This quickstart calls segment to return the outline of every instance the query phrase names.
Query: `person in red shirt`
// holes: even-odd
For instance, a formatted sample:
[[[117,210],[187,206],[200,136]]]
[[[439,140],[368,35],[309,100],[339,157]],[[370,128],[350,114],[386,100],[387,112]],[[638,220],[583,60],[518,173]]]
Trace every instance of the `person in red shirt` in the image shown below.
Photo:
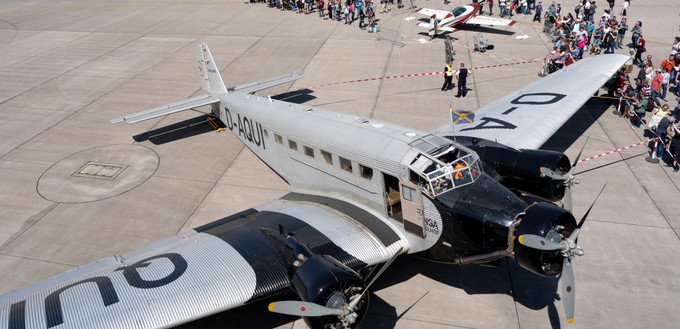
[[[662,71],[671,72],[673,69],[675,65],[675,58],[673,55],[669,55],[669,58],[661,62],[661,67]]]
[[[661,86],[663,81],[663,77],[660,69],[655,69],[656,73],[653,79],[652,78],[651,89],[651,99],[653,100],[657,107],[661,107],[661,104],[659,100],[661,90]]]

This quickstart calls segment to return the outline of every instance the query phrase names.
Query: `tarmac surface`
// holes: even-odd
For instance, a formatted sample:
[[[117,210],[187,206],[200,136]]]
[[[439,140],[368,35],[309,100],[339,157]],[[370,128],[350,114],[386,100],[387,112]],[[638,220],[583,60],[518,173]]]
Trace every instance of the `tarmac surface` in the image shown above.
[[[193,120],[201,114],[189,111],[133,125],[111,125],[110,119],[187,98],[199,92],[193,51],[198,42],[207,42],[227,84],[236,85],[296,70],[304,70],[305,78],[260,93],[325,108],[390,121],[426,131],[450,121],[449,108],[475,109],[540,77],[541,61],[475,70],[470,79],[468,97],[459,99],[440,91],[442,75],[342,83],[338,82],[378,77],[441,71],[444,66],[443,37],[427,43],[427,30],[415,26],[420,16],[404,9],[378,15],[383,38],[402,37],[402,47],[352,25],[320,19],[317,14],[303,15],[236,1],[34,1],[5,0],[0,3],[0,261],[0,294],[107,256],[128,252],[160,239],[285,195],[289,187],[228,132],[216,133],[207,123]],[[581,182],[574,190],[574,214],[580,219],[606,181],[607,187],[591,214],[578,241],[587,254],[575,260],[576,321],[566,324],[557,280],[538,277],[505,260],[497,268],[435,264],[410,256],[401,256],[376,284],[364,328],[677,328],[680,324],[677,302],[680,298],[680,174],[661,164],[645,162],[648,152],[644,145],[582,163],[576,171]],[[517,24],[507,29],[475,28],[454,33],[457,63],[480,67],[540,59],[551,49],[540,25],[521,15]],[[593,98],[544,146],[575,157],[588,138],[582,157],[588,157],[646,140],[643,129],[632,130],[605,100]],[[672,0],[639,0],[630,5],[630,19],[642,18],[649,51],[657,65],[668,55],[677,26],[680,3]],[[304,328],[304,323],[294,317],[270,314],[264,301],[187,324],[183,328]],[[479,29],[496,47],[482,55],[467,49]],[[437,1],[416,0],[417,6],[450,9],[461,1],[446,6]],[[574,9],[572,4],[564,4],[564,12]]]

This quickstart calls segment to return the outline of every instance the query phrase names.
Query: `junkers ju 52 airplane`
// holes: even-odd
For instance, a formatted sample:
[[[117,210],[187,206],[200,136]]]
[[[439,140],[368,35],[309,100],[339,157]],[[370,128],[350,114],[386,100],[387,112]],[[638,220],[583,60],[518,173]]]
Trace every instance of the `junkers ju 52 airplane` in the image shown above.
[[[609,55],[589,58],[501,98],[475,111],[478,118],[458,131],[455,141],[449,124],[429,133],[397,125],[254,95],[256,91],[300,78],[300,72],[235,87],[226,88],[206,44],[196,49],[203,96],[111,120],[132,123],[210,104],[210,113],[291,186],[292,194],[166,239],[127,254],[106,258],[0,296],[0,328],[152,328],[173,326],[248,303],[290,289],[302,300],[270,303],[270,311],[302,316],[310,328],[356,328],[367,312],[370,284],[399,254],[410,253],[433,261],[460,264],[490,264],[508,256],[529,271],[546,277],[561,276],[566,314],[570,323],[574,312],[574,286],[571,259],[584,253],[575,243],[585,216],[578,224],[568,209],[573,166],[564,154],[537,149],[627,60],[627,56]],[[549,202],[525,203],[519,193],[535,195],[551,202],[565,198],[566,209]]]
[[[505,19],[479,15],[481,3],[472,3],[470,4],[456,7],[450,11],[441,10],[435,9],[421,8],[416,11],[431,18],[429,24],[425,23],[418,23],[418,26],[429,28],[435,35],[439,34],[439,31],[454,32],[458,30],[455,27],[462,24],[496,26],[513,26],[517,21]]]

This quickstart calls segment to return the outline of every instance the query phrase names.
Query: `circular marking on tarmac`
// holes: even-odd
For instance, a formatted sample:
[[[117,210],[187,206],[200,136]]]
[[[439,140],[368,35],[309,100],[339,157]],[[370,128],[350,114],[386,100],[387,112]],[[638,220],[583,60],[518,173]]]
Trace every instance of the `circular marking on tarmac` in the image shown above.
[[[157,153],[148,147],[137,145],[109,145],[85,150],[69,156],[59,161],[46,170],[41,176],[37,185],[37,191],[45,199],[53,202],[66,203],[83,203],[103,200],[130,191],[143,183],[151,177],[157,169],[160,161]]]

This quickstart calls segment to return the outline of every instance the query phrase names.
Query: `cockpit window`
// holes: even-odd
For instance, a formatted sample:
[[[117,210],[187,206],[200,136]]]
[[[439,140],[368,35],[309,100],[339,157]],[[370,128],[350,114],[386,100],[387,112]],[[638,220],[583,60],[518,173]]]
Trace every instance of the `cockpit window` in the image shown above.
[[[481,168],[479,162],[479,158],[476,153],[461,146],[450,144],[447,148],[439,149],[436,152],[422,153],[415,157],[409,166],[413,172],[418,174],[422,177],[420,184],[423,191],[433,197],[448,191],[452,189],[473,183],[481,174]]]
[[[464,6],[460,6],[455,8],[451,11],[451,14],[455,17],[457,17],[461,15],[466,11],[466,7]]]

